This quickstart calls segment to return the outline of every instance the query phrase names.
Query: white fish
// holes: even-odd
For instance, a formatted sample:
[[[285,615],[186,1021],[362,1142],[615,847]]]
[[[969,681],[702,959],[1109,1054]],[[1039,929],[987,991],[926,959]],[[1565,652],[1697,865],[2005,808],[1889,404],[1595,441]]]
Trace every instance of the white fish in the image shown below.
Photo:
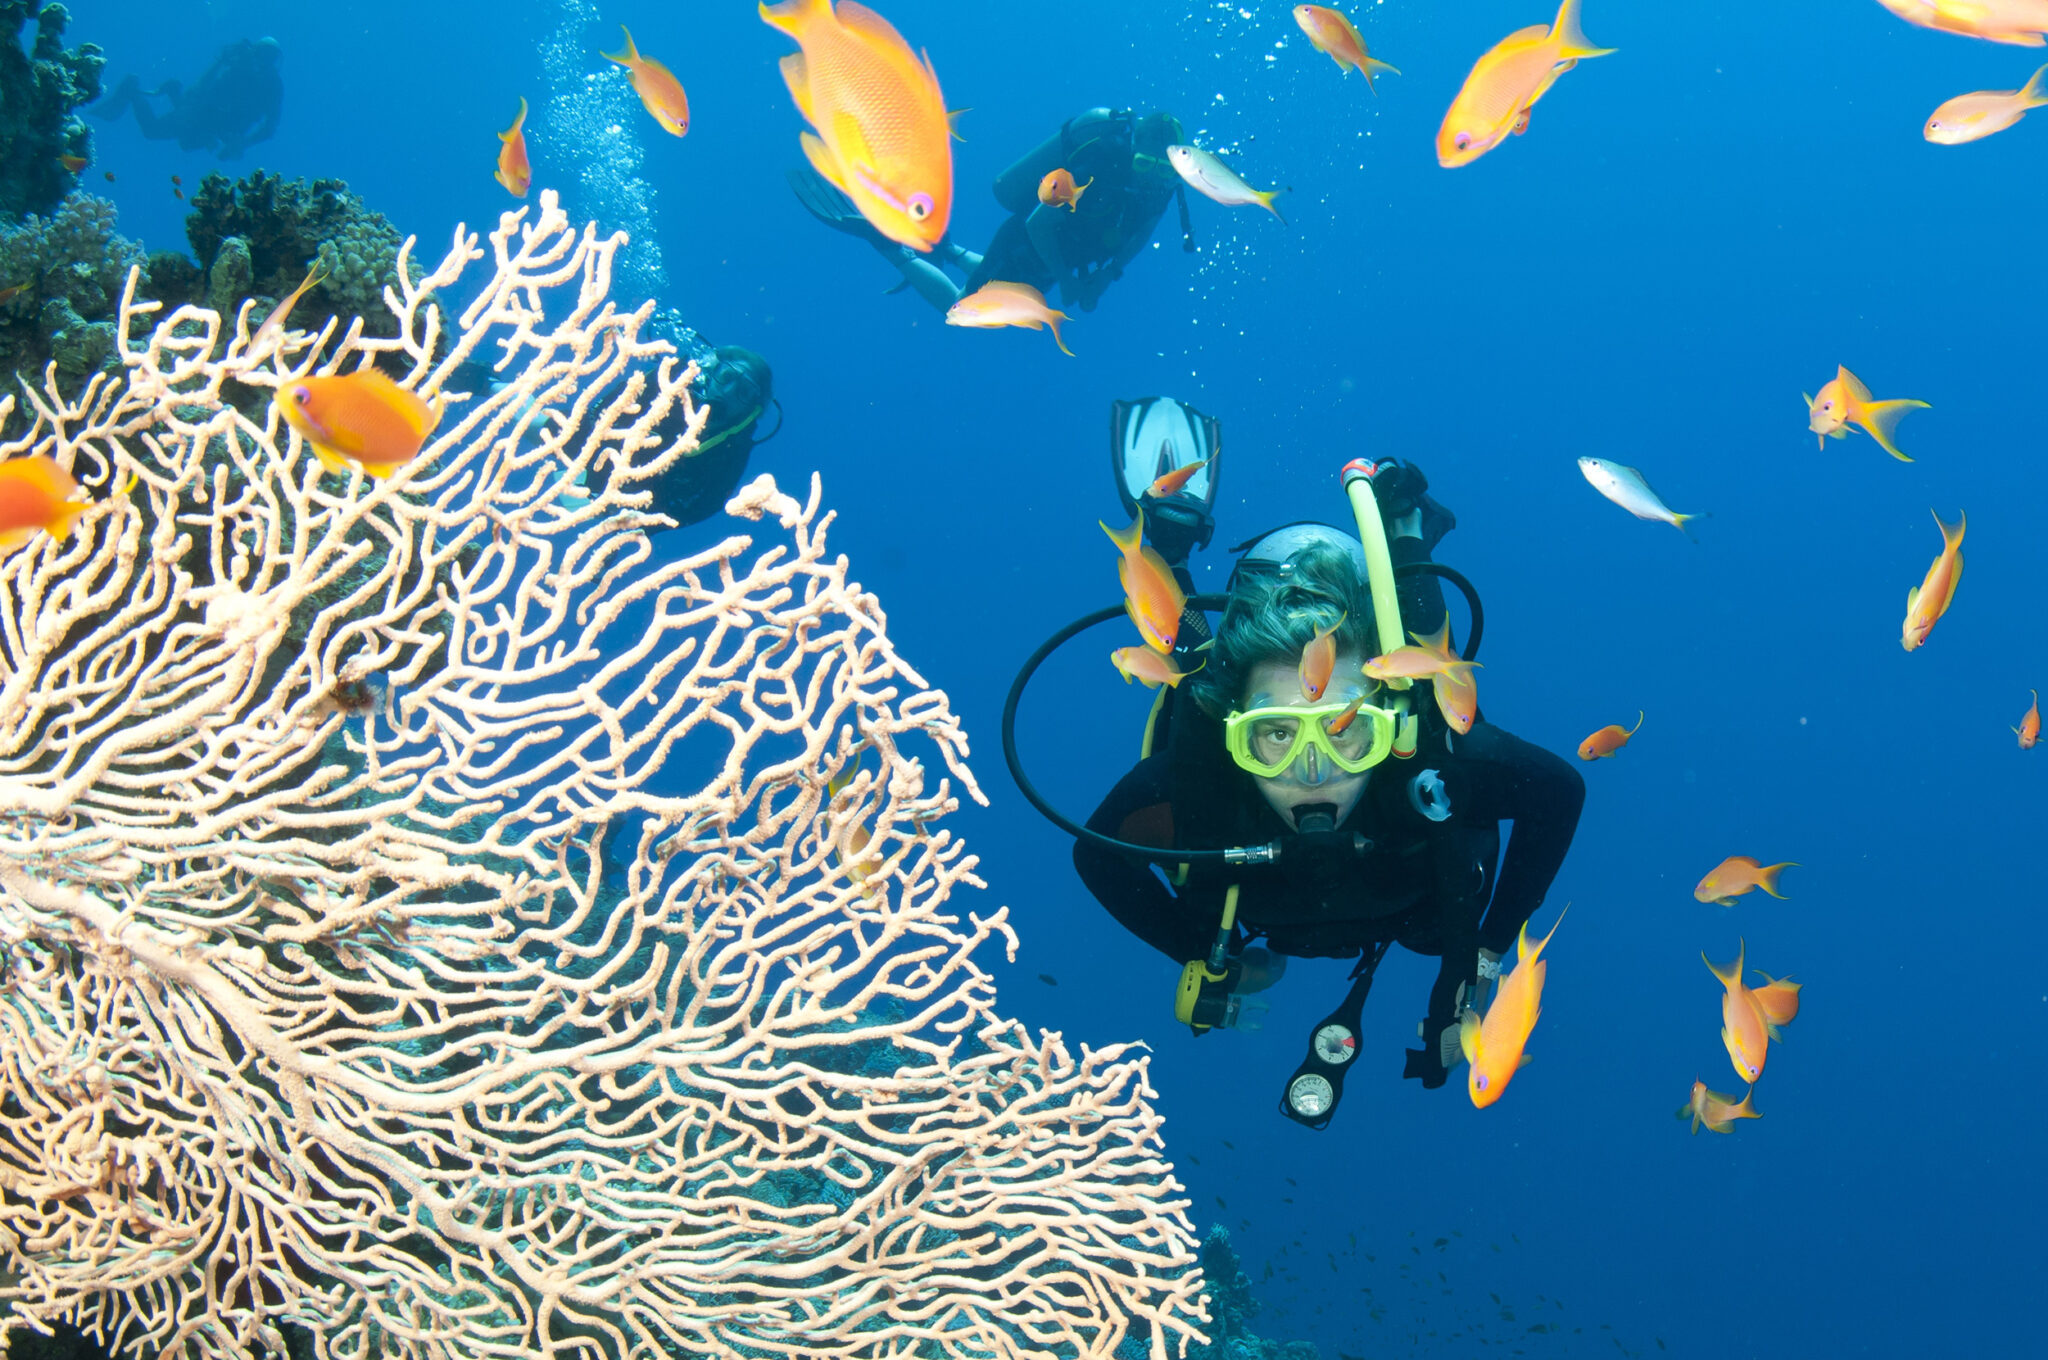
[[[1253,188],[1224,162],[1211,153],[1189,145],[1177,145],[1167,147],[1168,159],[1175,170],[1187,184],[1208,198],[1225,206],[1240,206],[1256,203],[1268,210],[1286,226],[1286,221],[1273,202],[1285,189],[1261,191]]]
[[[1599,458],[1587,456],[1578,458],[1578,465],[1586,479],[1602,496],[1641,519],[1668,523],[1691,536],[1685,522],[1703,516],[1704,512],[1683,514],[1672,511],[1650,487],[1637,469]]]

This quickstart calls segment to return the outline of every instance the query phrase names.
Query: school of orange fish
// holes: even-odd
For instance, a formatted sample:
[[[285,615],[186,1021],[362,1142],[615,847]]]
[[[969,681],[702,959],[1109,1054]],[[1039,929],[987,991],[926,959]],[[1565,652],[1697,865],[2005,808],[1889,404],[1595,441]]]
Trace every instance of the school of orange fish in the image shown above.
[[[758,6],[762,20],[798,43],[779,69],[805,123],[798,141],[809,163],[887,239],[929,253],[946,234],[953,203],[952,122],[929,55],[913,49],[885,18],[853,0],[787,0]],[[1581,0],[1564,0],[1553,20],[1514,31],[1480,56],[1447,110],[1435,143],[1443,167],[1463,167],[1529,129],[1531,110],[1578,61],[1612,54],[1588,41],[1580,25]],[[442,410],[366,365],[350,373],[301,378],[276,394],[280,414],[330,472],[389,478],[418,455]],[[1724,989],[1722,1039],[1735,1071],[1753,1087],[1739,1102],[1696,1081],[1682,1117],[1719,1133],[1756,1114],[1752,1098],[1769,1042],[1798,1012],[1798,984],[1764,974],[1761,988],[1745,984],[1746,941],[1726,968],[1707,962]],[[1461,1032],[1472,1102],[1481,1108],[1497,1100],[1522,1062],[1540,1007],[1549,935],[1532,948],[1523,929],[1517,959],[1484,1019],[1468,1015]],[[1143,540],[1143,512],[1125,532],[1113,531],[1128,610],[1144,642],[1112,653],[1118,672],[1154,687],[1185,678],[1172,657],[1185,599],[1167,566]],[[84,506],[82,490],[50,457],[38,455],[0,464],[0,553],[47,534],[61,541]],[[2003,44],[2038,47],[2048,43],[2048,0],[1877,0],[1909,24]],[[1373,680],[1429,680],[1438,709],[1454,731],[1469,731],[1478,710],[1474,666],[1452,652],[1446,630],[1362,663]],[[1927,403],[1908,399],[1879,400],[1844,366],[1807,399],[1810,430],[1824,441],[1860,428],[1894,458],[1911,462],[1894,441],[1899,420]],[[1951,146],[1993,135],[2048,101],[2042,67],[2017,91],[1974,91],[1942,102],[1923,126],[1927,141]],[[1060,350],[1069,353],[1058,324],[1069,319],[1028,284],[998,280],[959,300],[946,315],[949,325],[1049,329]],[[1936,515],[1944,547],[1909,598],[1900,640],[1907,651],[1922,646],[1952,601],[1962,572],[1963,517],[1951,527]],[[625,31],[623,50],[599,55],[624,67],[648,114],[671,136],[686,135],[691,115],[683,85],[664,64],[643,55]],[[1371,55],[1355,24],[1336,8],[1303,3],[1292,12],[1311,44],[1377,92],[1373,77],[1399,71]],[[1167,158],[1188,186],[1224,207],[1259,206],[1283,222],[1274,190],[1256,190],[1214,152],[1174,145]],[[1599,493],[1639,517],[1685,528],[1692,515],[1670,511],[1635,468],[1585,457],[1580,468]],[[1699,882],[1697,900],[1727,904],[1758,888],[1775,897],[1781,865],[1734,855]],[[523,96],[512,124],[500,134],[495,178],[513,196],[525,197],[532,180]],[[1328,684],[1335,648],[1326,632],[1303,654],[1303,691],[1313,702]],[[317,271],[268,315],[248,346],[258,356],[278,339],[294,304],[320,280]],[[1088,187],[1062,167],[1044,176],[1039,201],[1076,210]],[[1605,726],[1580,744],[1582,760],[1610,758],[1626,746],[1644,720],[1631,727]],[[2038,692],[2015,733],[2023,750],[2039,741]],[[1196,468],[1163,477],[1152,492],[1169,496]],[[64,167],[76,174],[86,162],[67,155]],[[1349,724],[1357,707],[1328,721]]]

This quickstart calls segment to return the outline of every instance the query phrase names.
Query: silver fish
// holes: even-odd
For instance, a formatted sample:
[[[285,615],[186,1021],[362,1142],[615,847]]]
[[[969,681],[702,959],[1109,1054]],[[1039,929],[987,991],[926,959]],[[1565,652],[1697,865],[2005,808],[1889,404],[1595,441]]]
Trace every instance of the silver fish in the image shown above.
[[[1214,154],[1189,145],[1175,144],[1167,148],[1168,161],[1186,183],[1211,200],[1226,206],[1241,206],[1255,203],[1265,208],[1286,226],[1286,220],[1274,204],[1274,200],[1287,189],[1256,190]]]
[[[1685,514],[1672,511],[1651,488],[1637,469],[1600,458],[1585,456],[1578,459],[1579,467],[1588,482],[1605,498],[1641,519],[1668,523],[1693,537],[1685,522],[1703,516],[1705,512]]]

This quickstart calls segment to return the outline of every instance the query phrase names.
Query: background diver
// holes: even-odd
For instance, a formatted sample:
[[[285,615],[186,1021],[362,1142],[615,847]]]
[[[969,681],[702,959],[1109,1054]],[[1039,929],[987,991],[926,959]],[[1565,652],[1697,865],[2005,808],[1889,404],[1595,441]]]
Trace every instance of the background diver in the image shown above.
[[[1189,608],[1180,636],[1182,688],[1160,690],[1141,760],[1110,791],[1075,844],[1074,863],[1085,885],[1123,926],[1185,968],[1175,1013],[1197,1031],[1246,1022],[1263,1004],[1246,998],[1280,980],[1288,956],[1359,958],[1347,996],[1312,1032],[1307,1055],[1282,1092],[1282,1112],[1314,1128],[1327,1124],[1357,1052],[1360,1013],[1378,963],[1392,943],[1442,960],[1405,1074],[1435,1089],[1461,1059],[1457,1024],[1463,1008],[1483,1009],[1502,956],[1542,901],[1571,843],[1584,798],[1583,778],[1563,760],[1479,718],[1459,735],[1430,702],[1426,684],[1411,692],[1414,727],[1404,729],[1393,693],[1363,675],[1360,662],[1389,648],[1375,616],[1373,578],[1398,605],[1401,632],[1428,635],[1443,627],[1448,615],[1429,552],[1456,520],[1430,497],[1419,469],[1391,461],[1360,466],[1372,489],[1354,494],[1362,529],[1376,499],[1388,549],[1377,570],[1359,536],[1322,523],[1287,525],[1243,546],[1213,643],[1199,610]],[[1187,586],[1186,552],[1207,540],[1219,469],[1215,422],[1166,398],[1118,408],[1114,454],[1126,509],[1144,508],[1148,536]],[[1334,625],[1338,664],[1319,702],[1304,703],[1298,668],[1304,645]],[[1208,456],[1210,465],[1163,502],[1145,490],[1158,475]],[[1268,847],[1271,862],[1229,863],[1218,847]],[[1356,699],[1364,704],[1338,735],[1327,728]],[[1012,762],[1033,803],[1071,829],[1030,787]],[[1392,761],[1398,733],[1414,750]],[[1027,665],[1023,681],[1067,630]],[[1501,823],[1514,824],[1503,855]]]
[[[1184,139],[1180,122],[1169,113],[1093,108],[1076,116],[997,177],[992,190],[1008,216],[979,256],[947,238],[926,255],[888,239],[867,222],[846,197],[808,166],[789,171],[791,185],[806,208],[827,225],[866,241],[903,274],[903,284],[941,312],[991,280],[1027,283],[1050,298],[1056,286],[1064,304],[1092,312],[1102,293],[1147,244],[1169,203],[1179,202],[1184,241],[1192,248],[1184,185],[1166,158],[1166,148]],[[1072,207],[1039,202],[1038,187],[1048,173],[1064,167],[1085,190]],[[959,284],[945,271],[950,268],[964,277]]]
[[[189,90],[175,78],[147,92],[133,73],[125,77],[106,101],[91,110],[101,120],[113,121],[132,108],[144,138],[175,141],[185,150],[215,150],[222,159],[236,159],[249,146],[275,135],[280,118],[282,97],[281,48],[274,38],[238,41],[225,47]],[[168,108],[159,113],[150,100],[168,100]]]

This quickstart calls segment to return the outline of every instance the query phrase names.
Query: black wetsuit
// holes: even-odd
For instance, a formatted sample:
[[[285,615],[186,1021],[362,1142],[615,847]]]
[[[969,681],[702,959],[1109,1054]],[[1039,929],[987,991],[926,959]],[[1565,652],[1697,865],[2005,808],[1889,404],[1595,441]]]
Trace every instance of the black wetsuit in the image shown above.
[[[1475,977],[1478,948],[1508,953],[1521,926],[1539,907],[1571,843],[1584,799],[1584,779],[1565,761],[1481,719],[1466,735],[1451,734],[1436,717],[1426,688],[1418,688],[1424,732],[1415,757],[1378,766],[1357,806],[1338,829],[1347,844],[1358,834],[1372,842],[1367,854],[1339,850],[1283,856],[1277,865],[1196,868],[1176,891],[1147,863],[1081,840],[1073,851],[1076,869],[1092,893],[1127,928],[1179,964],[1205,956],[1216,938],[1227,885],[1239,884],[1238,945],[1260,935],[1279,953],[1310,957],[1353,957],[1388,941],[1444,960],[1430,997],[1419,1076],[1432,1087],[1445,1079],[1436,1044],[1444,1028],[1456,1023],[1457,988]],[[1163,847],[1214,848],[1290,841],[1293,830],[1221,748],[1220,725],[1195,713],[1190,702],[1176,718],[1171,749],[1147,757],[1122,778],[1088,822],[1090,829],[1120,840]],[[1433,822],[1410,803],[1409,783],[1426,768],[1438,771],[1449,799],[1449,819]],[[1500,850],[1502,822],[1514,824],[1504,857]]]

